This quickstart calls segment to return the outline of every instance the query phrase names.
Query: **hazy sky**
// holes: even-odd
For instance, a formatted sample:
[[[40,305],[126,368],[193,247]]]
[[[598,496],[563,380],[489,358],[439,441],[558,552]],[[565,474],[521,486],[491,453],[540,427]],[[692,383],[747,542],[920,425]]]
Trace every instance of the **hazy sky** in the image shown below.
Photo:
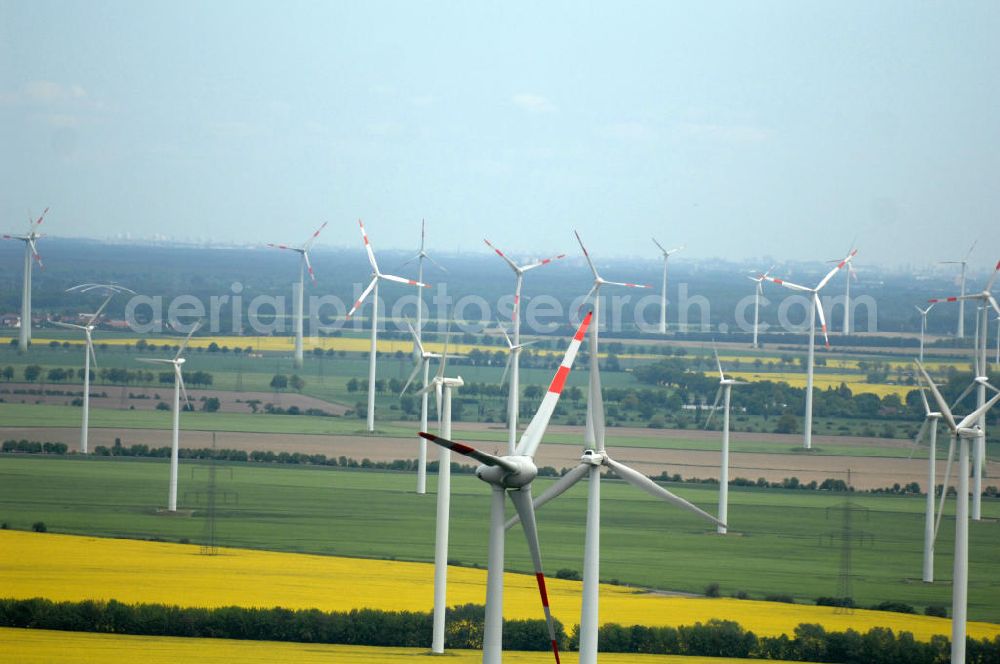
[[[0,0],[0,227],[19,231],[27,212],[50,205],[49,233],[101,237],[121,233],[221,240],[300,242],[322,221],[331,221],[322,240],[338,245],[359,242],[355,220],[363,216],[378,247],[403,248],[416,243],[420,217],[427,217],[432,248],[481,251],[483,235],[517,252],[576,251],[572,228],[604,255],[652,255],[651,234],[667,245],[688,244],[688,256],[828,258],[843,253],[857,234],[864,262],[894,264],[960,256],[978,236],[977,268],[1000,258],[1000,2],[983,2],[488,2],[52,2]]]

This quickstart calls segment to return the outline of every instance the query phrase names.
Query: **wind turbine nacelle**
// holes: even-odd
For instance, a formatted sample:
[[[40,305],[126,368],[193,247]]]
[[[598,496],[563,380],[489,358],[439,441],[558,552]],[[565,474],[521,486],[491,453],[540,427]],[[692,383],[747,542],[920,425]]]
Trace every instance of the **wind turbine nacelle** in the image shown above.
[[[602,466],[604,459],[604,455],[591,449],[586,449],[581,458],[582,463],[585,463],[594,466]]]
[[[475,471],[478,478],[487,483],[496,486],[513,489],[521,488],[531,483],[537,476],[537,468],[529,456],[503,456],[503,460],[517,468],[514,472],[499,466],[479,465]]]
[[[186,359],[182,357],[180,358],[178,358],[174,361],[179,365],[185,363]]]

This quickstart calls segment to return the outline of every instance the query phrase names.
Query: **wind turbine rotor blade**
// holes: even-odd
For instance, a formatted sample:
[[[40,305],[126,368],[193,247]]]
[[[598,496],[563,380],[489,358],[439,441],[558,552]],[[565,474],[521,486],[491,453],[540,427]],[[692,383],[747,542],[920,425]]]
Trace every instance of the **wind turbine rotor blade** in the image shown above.
[[[714,402],[709,414],[708,418],[706,420],[705,429],[708,429],[713,418],[719,403],[722,396],[723,390],[724,388],[721,384],[717,390]]]
[[[193,410],[191,405],[189,399],[183,379],[181,369],[179,364],[175,363],[175,378],[177,381],[186,406],[188,410]]]
[[[597,293],[596,293],[599,287],[596,281],[594,284],[585,296],[581,302],[581,309],[588,301],[592,296],[598,297]]]
[[[362,219],[358,221],[366,252],[370,263],[373,270],[376,275],[379,274],[378,268],[374,253],[368,237]]]
[[[801,292],[812,292],[813,289],[777,278],[766,275],[762,275],[766,280],[789,289]]]
[[[201,325],[201,321],[199,321],[194,324],[184,340],[180,346],[174,358],[175,361],[179,358],[186,348],[191,338],[195,332],[199,329]]]
[[[568,347],[561,365],[557,370],[539,407],[523,434],[516,448],[516,454],[533,457],[541,441],[564,387],[566,381],[592,318],[594,312],[588,312],[577,331]]]
[[[660,250],[665,256],[669,255],[667,251],[655,238],[651,238],[654,243]]]
[[[550,609],[542,564],[536,523],[529,484],[521,489],[513,490],[507,492],[514,504],[522,525],[532,559],[537,583],[547,625],[550,642],[555,658],[556,664],[560,663],[558,645],[555,635],[554,624]]]
[[[989,278],[984,288],[984,292],[988,292],[992,290],[993,285],[1000,274],[1000,261],[998,261],[995,267],[993,272]]]
[[[564,493],[583,478],[588,476],[589,471],[592,465],[588,463],[581,463],[569,471],[542,493],[533,500],[534,509],[538,510],[548,502],[554,499]],[[515,516],[506,522],[505,527],[508,530],[520,521],[520,516]]]
[[[463,443],[452,441],[434,434],[426,432],[419,432],[419,435],[429,441],[463,455],[471,458],[485,465],[499,467],[509,472],[514,473],[518,471],[518,467],[506,459],[486,453],[471,447]]]
[[[325,228],[329,222],[324,222],[307,240],[303,245],[302,248],[304,251],[308,251],[313,245],[320,234]]]
[[[314,271],[309,258],[308,251],[302,250],[301,254],[307,269],[310,278],[313,284],[317,283],[314,273]]]
[[[429,288],[429,285],[415,280],[388,274],[381,274],[380,277],[390,281],[425,288]]]
[[[512,259],[505,255],[501,250],[491,243],[488,239],[484,239],[485,244],[490,247],[493,251],[507,263],[515,273],[519,273],[521,270],[518,265],[515,264]]]
[[[523,266],[520,268],[522,272],[525,272],[548,264],[557,260],[559,260],[565,257],[565,254],[561,254],[552,257],[543,259]]]
[[[267,243],[267,246],[283,250],[297,251],[297,250],[287,245],[283,244]]]
[[[346,318],[351,318],[354,313],[363,303],[367,297],[375,287],[379,277],[375,276],[356,301],[350,310],[347,314]]]
[[[925,390],[921,388],[919,392],[925,411],[925,416],[929,416],[932,412],[926,397]]]
[[[917,360],[915,363],[925,382],[931,391],[941,413],[953,434],[957,431],[957,426],[951,411],[936,385],[930,377],[921,363]]]
[[[917,433],[910,448],[908,459],[912,459],[913,455],[918,447],[921,440],[929,427],[931,419],[926,417]]]
[[[438,379],[443,379],[445,369],[447,364],[448,354],[448,348],[450,340],[450,334],[451,320],[449,320],[446,327],[445,338],[441,359],[437,374]]]
[[[848,254],[848,256],[841,261],[820,281],[815,290],[818,291],[822,289],[833,277],[838,271],[848,265],[858,251],[855,249]]]
[[[947,496],[950,483],[951,474],[956,444],[955,445],[956,437],[953,435],[949,437],[949,445],[947,457],[945,473],[942,485],[942,492],[939,501],[937,513],[935,521],[933,540],[936,542],[942,515],[943,515],[943,506]]]
[[[714,524],[725,527],[727,525],[686,500],[660,486],[643,474],[628,467],[606,456],[604,463],[614,470],[623,480],[655,497],[682,508]]]
[[[963,263],[967,262],[973,251],[975,247],[978,242],[978,239],[975,239],[970,248],[962,262]]]
[[[952,404],[951,408],[954,410],[975,388],[977,384],[974,380],[973,382],[968,385]]]
[[[88,323],[88,325],[92,324],[101,314],[113,297],[115,293],[111,292],[105,299],[95,313],[90,316]]]
[[[827,325],[822,303],[817,290],[813,294],[816,310],[820,320],[821,328],[824,338],[825,347],[829,350],[830,346],[828,335]]]
[[[416,376],[421,368],[422,364],[425,360],[421,359],[415,363],[413,370],[409,376],[401,391],[400,396],[404,394],[409,386]]]
[[[717,367],[718,372],[721,380],[725,380],[724,372],[721,365],[721,361],[718,354],[717,349],[713,347],[713,351]]]
[[[449,271],[429,255],[425,253],[423,256],[432,264],[436,267],[443,272],[447,273]]]
[[[174,364],[174,361],[169,359],[153,358],[135,358],[139,362],[154,364]]]
[[[997,301],[992,294],[987,293],[986,298],[991,308],[1000,316],[1000,305]]]
[[[578,232],[574,230],[576,237],[580,246],[596,280],[600,280],[600,275],[599,275],[593,262],[586,248],[583,243],[581,238]]]
[[[667,252],[668,256],[679,252],[686,248],[686,245],[682,245],[672,249]]]
[[[632,288],[639,288],[646,289],[651,288],[651,286],[643,284],[630,283],[626,282],[621,282],[605,281],[604,284]]]
[[[68,329],[72,329],[85,330],[85,326],[57,321],[51,321],[51,320],[46,322],[50,323],[49,324]]]
[[[49,210],[49,207],[46,207],[38,218],[38,219],[33,222],[33,226],[40,226],[43,222],[44,218]]]
[[[509,352],[502,375],[499,384],[502,385],[505,383],[511,364],[513,356],[513,352]]]
[[[964,418],[958,425],[958,429],[965,429],[976,422],[1000,400],[1000,393],[997,393],[995,396]]]
[[[36,245],[33,239],[29,238],[27,241],[30,247],[32,255],[34,259],[38,264],[41,269],[44,269],[44,266]]]

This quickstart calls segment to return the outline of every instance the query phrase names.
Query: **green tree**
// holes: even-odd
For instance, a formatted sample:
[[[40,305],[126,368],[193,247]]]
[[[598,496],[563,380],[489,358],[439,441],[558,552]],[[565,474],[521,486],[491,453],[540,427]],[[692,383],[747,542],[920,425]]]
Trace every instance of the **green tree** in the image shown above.
[[[779,419],[776,424],[775,429],[775,433],[797,433],[799,428],[798,418],[790,412],[786,411]]]
[[[282,374],[274,375],[270,382],[270,387],[275,390],[279,391],[287,389],[289,381],[287,376]]]
[[[288,385],[294,390],[299,393],[301,393],[307,382],[297,374],[293,374],[288,381]]]
[[[209,412],[217,412],[220,407],[220,402],[218,398],[214,397],[206,397],[202,403],[202,411]]]
[[[42,374],[42,367],[38,365],[29,365],[24,368],[24,376],[25,380],[29,382],[33,382],[37,380]]]

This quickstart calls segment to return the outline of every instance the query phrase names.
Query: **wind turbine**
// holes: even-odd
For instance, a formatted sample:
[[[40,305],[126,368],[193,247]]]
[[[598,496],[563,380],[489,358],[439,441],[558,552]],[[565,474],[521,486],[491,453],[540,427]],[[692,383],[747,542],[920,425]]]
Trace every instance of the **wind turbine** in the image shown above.
[[[295,329],[294,366],[300,369],[303,365],[303,330],[304,308],[304,277],[307,270],[314,285],[316,281],[310,261],[308,252],[321,232],[326,226],[328,222],[324,222],[301,246],[297,247],[281,244],[267,243],[270,247],[297,252],[300,256],[300,276],[298,288],[295,294],[295,310],[293,314]]]
[[[603,285],[609,285],[633,288],[650,288],[646,285],[623,282],[614,282],[603,279],[598,272],[578,232],[574,231],[576,237],[594,277],[593,285],[583,300],[584,304],[592,295],[593,299],[593,324],[590,331],[590,378],[591,382],[589,394],[593,396],[595,389],[593,383],[597,378],[599,366],[598,360],[599,342],[600,308],[600,290]],[[595,443],[594,420],[592,412],[593,405],[588,397],[584,444],[592,447]]]
[[[934,305],[933,303],[923,309],[916,305],[914,305],[921,316],[920,341],[919,359],[922,363],[924,359],[924,340],[927,324],[927,316]]]
[[[20,326],[18,347],[20,352],[27,352],[31,337],[31,326],[32,322],[31,301],[32,260],[37,262],[40,269],[45,269],[36,246],[36,241],[45,235],[37,232],[49,209],[47,206],[37,220],[33,221],[29,218],[29,227],[26,235],[16,235],[4,234],[3,238],[23,241],[25,245],[23,280],[21,322]]]
[[[467,445],[425,432],[420,435],[437,444],[481,462],[476,471],[477,477],[491,486],[491,502],[486,609],[483,642],[483,664],[500,664],[502,654],[505,495],[510,497],[521,520],[531,555],[555,660],[559,663],[559,653],[551,613],[549,608],[531,493],[531,485],[537,474],[534,456],[547,428],[593,314],[588,312],[577,330],[553,379],[538,409],[524,432],[513,455],[496,456],[482,452]]]
[[[374,291],[374,296],[372,300],[371,333],[367,410],[367,429],[368,433],[374,433],[374,419],[378,316],[378,289],[379,281],[383,279],[400,283],[422,287],[429,287],[422,282],[382,273],[379,271],[373,250],[365,230],[363,222],[359,219],[359,225],[366,252],[373,271],[372,279],[348,313],[347,318],[351,318],[356,310],[361,306],[369,294]]]
[[[506,364],[499,383],[502,385],[507,375],[514,360],[523,348],[534,343],[534,341],[530,341],[523,343],[515,344],[508,335],[498,318],[498,327],[505,339],[509,352]]]
[[[973,367],[977,381],[977,406],[981,406],[985,403],[986,393],[986,383],[978,378],[985,376],[987,365],[988,312],[990,308],[1000,315],[1000,306],[991,291],[1000,273],[1000,261],[998,261],[983,290],[973,294],[965,294],[965,265],[963,261],[962,286],[962,295],[939,299],[930,299],[930,303],[958,301],[960,307],[964,307],[964,301],[978,301],[983,310],[981,316],[977,314],[976,338]],[[974,469],[972,515],[973,520],[981,520],[982,471],[985,460],[985,438],[986,422],[985,413],[978,423],[984,434],[981,439],[976,439],[974,451]]]
[[[856,271],[851,263],[846,266],[845,287],[845,296],[843,326],[843,336],[849,336],[851,329],[851,306],[850,295],[851,279],[857,280]],[[834,263],[839,262],[839,258],[827,262]]]
[[[934,506],[936,483],[936,455],[938,422],[942,416],[941,412],[932,411],[927,400],[923,388],[920,393],[925,412],[925,419],[915,438],[910,457],[925,435],[929,432],[928,447],[928,478],[925,514],[924,545],[922,576],[922,582],[932,583],[934,579],[934,545],[936,537],[935,512]],[[947,493],[947,474],[946,482],[942,492]],[[951,460],[949,455],[949,465]]]
[[[814,288],[798,285],[781,279],[766,275],[761,275],[767,280],[794,291],[802,292],[811,294],[809,312],[809,338],[807,370],[807,382],[805,400],[804,449],[811,449],[812,425],[812,414],[815,344],[815,320],[818,313],[826,347],[830,347],[827,332],[826,320],[819,294],[836,273],[850,262],[857,253],[857,249],[852,249],[850,253],[833,268]]]
[[[975,247],[978,240],[972,243],[965,257],[959,261],[939,261],[940,264],[956,264],[961,265],[960,276],[960,286],[961,296],[964,297],[966,292],[966,272],[968,260]],[[959,315],[956,336],[959,338],[964,338],[964,301],[959,300]],[[947,301],[954,301],[950,299]]]
[[[511,367],[508,401],[508,450],[511,455],[515,448],[517,437],[517,421],[519,406],[519,357],[521,345],[520,340],[520,309],[521,293],[524,274],[529,271],[565,257],[563,254],[529,263],[519,265],[493,244],[488,239],[484,239],[485,244],[491,248],[497,255],[505,261],[515,274],[515,289],[512,313],[513,333],[513,345],[509,344],[511,354],[508,363]]]
[[[428,260],[441,271],[446,272],[448,271],[436,261],[425,251],[425,221],[421,219],[421,230],[420,249],[415,256],[403,263],[404,266],[415,260],[418,260],[418,284],[423,282],[424,259]],[[420,437],[418,441],[419,446],[417,484],[417,493],[423,495],[426,491],[426,441]],[[422,296],[418,286],[417,317],[416,331],[413,333],[418,347],[421,343],[422,337],[423,302]],[[426,430],[428,421],[428,392],[424,390],[420,396],[421,401],[420,414],[420,430]],[[429,362],[425,361],[423,365],[423,388],[427,387],[429,383]],[[409,383],[415,376],[411,375]],[[421,346],[421,353],[424,352]]]
[[[668,260],[671,255],[680,251],[685,248],[684,245],[670,250],[665,249],[655,238],[651,238],[662,253],[663,259],[662,291],[661,296],[661,307],[659,329],[659,334],[665,334],[667,329],[666,318],[667,306]]]
[[[590,383],[591,393],[588,400],[594,404],[592,411],[595,422],[596,449],[586,448],[581,458],[581,463],[568,472],[534,500],[534,507],[538,509],[567,490],[585,477],[589,479],[585,539],[584,562],[579,651],[581,664],[596,664],[598,650],[600,562],[600,523],[601,467],[605,467],[614,472],[624,481],[656,498],[690,511],[720,526],[726,525],[684,499],[663,488],[641,473],[611,458],[605,448],[605,437],[606,431],[601,383],[599,373]],[[521,517],[515,517],[506,523],[504,527],[511,528]]]
[[[419,371],[423,368],[424,380],[424,388],[417,393],[421,396],[423,405],[421,413],[421,422],[422,430],[426,428],[427,420],[427,403],[429,382],[428,378],[430,360],[436,358],[443,358],[442,354],[430,352],[424,348],[419,334],[407,320],[407,324],[415,342],[413,354],[414,358],[414,368],[401,391],[401,396],[407,389]],[[420,438],[418,444],[417,493],[422,495],[426,493],[426,461],[427,451],[425,439]],[[441,403],[439,394],[438,405],[438,415],[441,419]]]
[[[731,401],[731,389],[733,385],[747,384],[746,382],[729,379],[725,377],[717,351],[715,351],[715,358],[720,379],[719,386],[712,408],[706,421],[705,428],[708,429],[719,403],[720,399],[724,394],[724,405],[722,443],[720,470],[718,520],[717,530],[718,534],[726,534],[728,519],[728,496],[729,462],[730,405]]]
[[[763,283],[775,266],[771,266],[765,273],[759,274],[756,277],[752,276],[747,276],[747,278],[755,282],[754,319],[752,348],[758,348],[759,311],[760,305],[760,300],[763,294]]]
[[[926,384],[931,390],[940,411],[952,434],[952,444],[959,447],[959,461],[956,515],[956,527],[953,578],[951,664],[965,664],[968,575],[969,482],[969,441],[982,439],[986,435],[977,423],[1000,399],[1000,392],[956,424],[954,417],[946,402],[922,365],[918,361],[917,366]],[[977,381],[984,386],[986,381]],[[943,493],[947,493],[946,485]]]
[[[432,624],[432,651],[439,654],[444,652],[445,640],[445,623],[447,603],[447,574],[449,535],[450,503],[451,449],[443,446],[440,450],[436,513],[434,596],[434,606]],[[440,362],[435,376],[419,393],[426,395],[433,390],[436,396],[436,405],[439,418],[439,435],[441,439],[451,439],[451,416],[452,390],[461,387],[464,383],[462,377],[450,378],[444,376],[447,359],[448,336],[446,336],[444,351],[440,356]],[[425,435],[421,433],[421,446],[426,447]]]
[[[168,494],[168,511],[176,513],[177,503],[178,459],[179,451],[179,424],[180,396],[183,392],[185,403],[190,408],[190,404],[182,376],[182,368],[185,362],[185,358],[181,357],[195,331],[200,327],[200,322],[193,325],[187,336],[172,359],[148,358],[138,358],[138,361],[155,364],[171,364],[174,372],[174,391],[172,411],[173,416],[172,439],[170,465],[170,476]]]
[[[48,322],[60,327],[82,331],[85,337],[85,355],[81,434],[80,443],[80,454],[89,454],[88,442],[89,426],[89,398],[91,363],[96,367],[97,363],[93,345],[92,334],[97,320],[104,309],[116,293],[121,292],[135,293],[131,290],[117,285],[83,284],[66,289],[70,292],[87,292],[97,289],[103,289],[109,294],[94,314],[84,314],[85,323],[83,325],[52,321]]]

